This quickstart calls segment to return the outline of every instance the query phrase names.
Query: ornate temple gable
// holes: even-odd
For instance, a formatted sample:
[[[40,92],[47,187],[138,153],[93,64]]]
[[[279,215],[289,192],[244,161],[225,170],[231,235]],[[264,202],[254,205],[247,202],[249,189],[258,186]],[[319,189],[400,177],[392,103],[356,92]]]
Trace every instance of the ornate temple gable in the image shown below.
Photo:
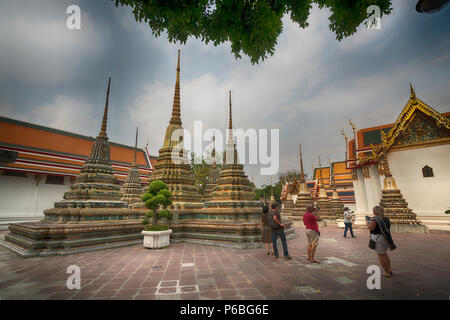
[[[365,156],[359,155],[359,165],[363,165],[379,161],[379,159],[390,151],[407,148],[413,148],[422,147],[439,144],[446,144],[450,143],[450,121],[448,117],[438,112],[416,97],[414,90],[410,84],[411,95],[407,103],[399,116],[387,134],[381,130],[381,144],[377,146],[372,146],[371,155],[366,154]]]
[[[443,143],[450,143],[450,130],[445,128],[439,128],[434,119],[418,112],[414,116],[406,130],[397,138],[392,147],[391,150],[396,150],[410,148],[415,148],[423,146],[426,146]]]

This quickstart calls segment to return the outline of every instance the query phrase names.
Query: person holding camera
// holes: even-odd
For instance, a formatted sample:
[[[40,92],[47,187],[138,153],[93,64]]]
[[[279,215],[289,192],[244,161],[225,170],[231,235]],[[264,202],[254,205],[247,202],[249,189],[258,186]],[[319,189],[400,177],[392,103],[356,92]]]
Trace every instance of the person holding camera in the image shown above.
[[[344,222],[345,228],[343,237],[346,238],[347,232],[349,230],[350,230],[351,236],[352,238],[356,238],[353,233],[352,225],[352,221],[353,215],[349,208],[345,206],[344,211]]]
[[[272,244],[275,258],[279,258],[277,244],[277,237],[280,237],[282,244],[284,256],[285,259],[292,259],[288,252],[287,243],[285,234],[284,230],[285,226],[282,222],[281,217],[281,213],[280,215],[281,209],[280,204],[275,201],[272,205],[272,209],[273,213],[272,218],[272,239],[273,243]]]
[[[366,223],[370,232],[370,236],[369,247],[374,250],[377,254],[379,260],[384,270],[383,276],[388,277],[392,277],[391,262],[387,252],[388,249],[392,250],[397,249],[392,239],[390,232],[390,228],[391,224],[389,218],[384,217],[384,211],[383,207],[379,206],[375,206],[373,209],[373,217],[366,216]]]

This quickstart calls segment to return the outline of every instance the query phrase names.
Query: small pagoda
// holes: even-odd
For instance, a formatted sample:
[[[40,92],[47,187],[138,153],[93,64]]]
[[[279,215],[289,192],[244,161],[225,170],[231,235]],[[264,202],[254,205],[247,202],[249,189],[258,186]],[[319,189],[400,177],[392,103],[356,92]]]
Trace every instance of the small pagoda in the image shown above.
[[[141,182],[139,178],[139,173],[136,159],[137,155],[137,146],[138,132],[138,128],[136,128],[136,135],[134,153],[134,160],[129,171],[129,173],[125,181],[122,186],[120,191],[121,195],[121,200],[127,203],[128,207],[131,208],[141,205],[142,209],[144,206],[141,197],[144,194]]]
[[[308,191],[304,172],[302,156],[302,152],[301,145],[299,145],[300,153],[300,180],[298,183],[296,180],[298,187],[298,191],[297,198],[295,204],[295,209],[292,214],[293,215],[292,219],[298,220],[302,220],[303,215],[306,211],[307,206],[312,205],[314,201],[309,191]]]
[[[416,218],[416,214],[412,212],[397,185],[395,180],[390,171],[386,156],[385,154],[381,159],[379,168],[381,169],[384,176],[384,180],[380,202],[379,204],[384,208],[384,215],[390,219],[392,225],[409,225],[415,226],[418,228],[427,228]]]
[[[337,218],[333,209],[331,205],[330,200],[327,195],[326,190],[323,183],[322,172],[321,162],[319,156],[319,194],[316,200],[316,204],[319,209],[319,214],[321,218],[330,222],[335,222],[336,218]]]
[[[292,195],[292,189],[294,185],[291,183],[286,182],[286,198],[283,202],[283,206],[282,215],[283,216],[290,218],[291,218],[293,213],[295,210],[295,206]]]

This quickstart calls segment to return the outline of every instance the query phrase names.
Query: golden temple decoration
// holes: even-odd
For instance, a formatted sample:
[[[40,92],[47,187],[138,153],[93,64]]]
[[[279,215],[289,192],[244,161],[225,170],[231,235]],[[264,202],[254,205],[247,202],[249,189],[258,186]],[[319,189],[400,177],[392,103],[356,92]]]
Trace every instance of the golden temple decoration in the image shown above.
[[[363,166],[362,169],[363,177],[366,178],[370,178],[370,171],[369,166]]]
[[[450,130],[450,120],[438,112],[416,97],[415,92],[411,84],[410,85],[411,95],[406,105],[388,133],[381,131],[381,145],[377,147],[372,146],[372,154],[369,158],[361,159],[361,164],[364,164],[370,161],[378,161],[391,150],[412,149],[433,145],[437,145],[450,143],[450,134],[446,137],[411,143],[413,144],[394,145],[400,136],[406,132],[415,118],[418,111],[434,120],[437,128],[442,129]],[[416,132],[419,134],[422,132]]]

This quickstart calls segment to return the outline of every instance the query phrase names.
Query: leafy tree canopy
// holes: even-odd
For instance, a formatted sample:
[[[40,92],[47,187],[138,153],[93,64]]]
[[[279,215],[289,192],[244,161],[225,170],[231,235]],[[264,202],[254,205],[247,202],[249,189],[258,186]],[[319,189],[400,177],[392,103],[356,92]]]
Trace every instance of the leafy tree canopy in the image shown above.
[[[260,59],[264,60],[268,54],[273,55],[278,37],[281,33],[283,28],[282,19],[284,15],[289,15],[291,20],[296,23],[302,28],[308,27],[308,18],[313,4],[317,4],[319,8],[327,8],[331,11],[329,28],[336,34],[336,39],[340,40],[355,33],[358,26],[368,17],[367,8],[371,5],[379,5],[381,15],[392,13],[391,0],[189,0],[114,0],[116,6],[123,5],[131,7],[136,21],[147,23],[155,36],[159,36],[161,32],[166,31],[170,42],[179,42],[184,44],[190,36],[199,38],[207,44],[211,42],[216,46],[227,41],[231,41],[231,49],[236,58],[241,58],[241,52],[250,57],[252,63],[258,63]]]

